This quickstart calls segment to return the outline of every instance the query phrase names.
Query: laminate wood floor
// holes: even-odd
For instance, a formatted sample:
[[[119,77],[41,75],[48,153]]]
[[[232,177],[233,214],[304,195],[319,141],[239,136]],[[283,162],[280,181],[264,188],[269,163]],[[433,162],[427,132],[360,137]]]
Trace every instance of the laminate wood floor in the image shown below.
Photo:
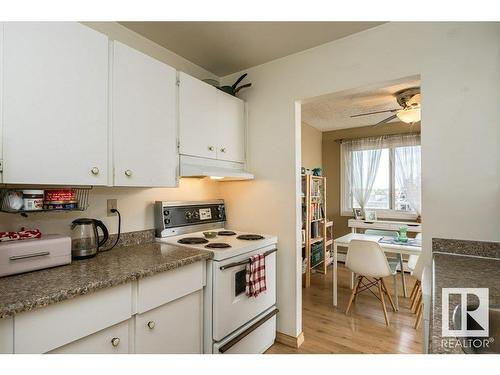
[[[339,263],[338,296],[338,305],[335,309],[332,304],[332,266],[329,267],[327,275],[316,273],[311,275],[311,288],[302,288],[303,294],[303,329],[305,340],[300,349],[295,349],[276,342],[266,353],[271,354],[291,354],[336,353],[340,354],[357,353],[385,353],[389,354],[406,353],[423,353],[423,337],[421,329],[416,330],[412,327],[416,316],[409,311],[410,299],[402,297],[401,278],[398,274],[398,288],[400,292],[399,305],[399,312],[393,312],[386,297],[390,327],[385,326],[384,316],[379,300],[367,291],[360,294],[351,308],[350,315],[346,317],[345,312],[351,291],[349,287],[350,273],[343,265]],[[415,281],[410,275],[406,274],[408,295]],[[392,278],[385,278],[386,284],[392,294]]]

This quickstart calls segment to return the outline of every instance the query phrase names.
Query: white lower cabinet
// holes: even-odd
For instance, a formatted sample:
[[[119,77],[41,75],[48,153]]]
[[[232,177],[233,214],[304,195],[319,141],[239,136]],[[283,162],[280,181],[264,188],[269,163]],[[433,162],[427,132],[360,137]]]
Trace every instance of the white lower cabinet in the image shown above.
[[[94,293],[59,302],[46,307],[24,313],[14,316],[14,352],[28,354],[45,353],[100,331],[130,318],[132,310],[132,283],[117,286],[101,290]]]
[[[0,354],[25,353],[81,354],[168,353],[203,353],[203,288],[205,284],[205,262],[202,261],[132,282],[94,292],[10,317],[0,319]]]
[[[47,353],[50,354],[127,354],[131,352],[130,349],[129,326],[132,322],[132,318],[126,321],[115,325],[58,348]]]
[[[164,354],[200,354],[203,352],[202,343],[203,327],[202,296],[202,291],[200,290],[144,313],[136,315],[135,338],[136,340],[135,345],[136,353],[147,354],[153,353]]]
[[[14,334],[13,317],[8,317],[6,318],[0,319],[0,354],[14,354]]]

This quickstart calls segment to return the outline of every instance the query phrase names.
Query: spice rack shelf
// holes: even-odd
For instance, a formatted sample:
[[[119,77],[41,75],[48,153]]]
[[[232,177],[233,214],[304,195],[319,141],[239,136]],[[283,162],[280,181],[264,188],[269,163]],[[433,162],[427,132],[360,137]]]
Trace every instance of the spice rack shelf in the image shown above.
[[[19,214],[25,217],[30,214],[45,212],[60,212],[85,211],[89,205],[89,194],[92,186],[79,187],[55,186],[26,186],[4,186],[0,188],[0,212],[12,214]],[[49,209],[45,208],[33,210],[28,210],[22,209],[16,210],[9,207],[8,201],[9,191],[36,190],[58,190],[60,189],[72,189],[75,193],[77,203],[75,208],[53,208]]]

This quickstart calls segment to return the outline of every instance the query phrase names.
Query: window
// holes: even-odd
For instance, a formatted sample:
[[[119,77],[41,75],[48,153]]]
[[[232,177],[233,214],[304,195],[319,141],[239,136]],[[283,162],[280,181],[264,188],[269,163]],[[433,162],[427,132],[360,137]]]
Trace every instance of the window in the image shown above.
[[[411,134],[342,141],[341,151],[343,188],[341,196],[342,215],[352,215],[352,208],[360,208],[376,210],[378,217],[387,218],[413,218],[420,214],[420,162],[421,156],[420,135]]]

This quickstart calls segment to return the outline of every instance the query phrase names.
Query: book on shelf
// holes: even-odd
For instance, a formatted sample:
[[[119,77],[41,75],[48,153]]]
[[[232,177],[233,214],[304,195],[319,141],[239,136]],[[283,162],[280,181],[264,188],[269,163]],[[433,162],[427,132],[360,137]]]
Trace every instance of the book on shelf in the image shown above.
[[[319,220],[324,219],[324,213],[323,204],[321,203],[320,203],[315,202],[311,203],[311,220]]]

